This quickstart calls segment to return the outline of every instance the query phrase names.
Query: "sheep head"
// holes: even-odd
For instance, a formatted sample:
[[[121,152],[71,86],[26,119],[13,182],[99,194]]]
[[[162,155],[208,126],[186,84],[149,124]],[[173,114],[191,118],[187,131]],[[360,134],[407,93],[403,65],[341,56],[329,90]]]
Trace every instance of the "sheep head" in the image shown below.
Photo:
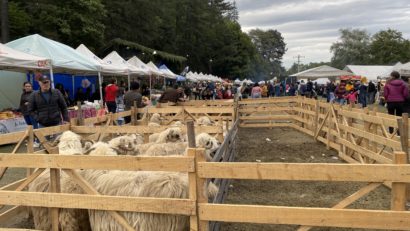
[[[196,136],[196,143],[197,147],[206,149],[206,158],[209,162],[212,158],[214,154],[215,155],[216,152],[220,146],[220,142],[214,137],[206,133],[202,133]]]
[[[98,142],[94,144],[83,154],[88,155],[92,155],[113,156],[117,156],[118,154],[118,150],[117,150],[109,145],[109,144],[102,142]]]
[[[109,141],[108,143],[113,149],[118,150],[118,154],[127,154],[127,152],[133,151],[138,143],[137,136],[134,134],[130,134],[132,135],[126,135],[117,137]]]
[[[176,127],[171,127],[173,128],[168,128],[166,134],[166,142],[175,142],[182,141],[182,130],[180,128]]]
[[[161,118],[160,114],[156,113],[154,113],[151,117],[149,122],[152,123],[161,124],[161,122],[162,118]]]

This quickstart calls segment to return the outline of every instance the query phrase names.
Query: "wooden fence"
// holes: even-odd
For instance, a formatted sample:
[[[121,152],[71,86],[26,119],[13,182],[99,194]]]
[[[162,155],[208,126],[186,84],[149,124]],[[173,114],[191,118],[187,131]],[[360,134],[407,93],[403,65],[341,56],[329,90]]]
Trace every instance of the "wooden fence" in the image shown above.
[[[188,156],[180,157],[143,157],[121,156],[117,157],[93,156],[67,156],[36,154],[24,155],[0,154],[0,167],[39,168],[25,179],[0,188],[0,204],[15,206],[8,211],[0,215],[0,223],[17,212],[23,206],[36,206],[51,207],[54,231],[58,228],[57,220],[58,208],[78,208],[104,210],[109,211],[125,229],[130,230],[123,217],[115,211],[127,211],[185,215],[190,217],[190,230],[218,230],[218,222],[235,222],[269,224],[287,224],[300,225],[299,230],[308,230],[313,226],[340,227],[397,230],[410,230],[410,212],[405,211],[406,195],[406,184],[410,183],[410,167],[407,163],[408,135],[408,123],[406,116],[399,118],[372,111],[343,107],[302,98],[293,97],[274,99],[240,101],[236,112],[239,120],[234,123],[221,148],[214,158],[214,162],[206,162],[203,155],[204,149],[188,148]],[[236,133],[238,127],[276,127],[278,126],[291,127],[308,134],[338,151],[340,156],[350,164],[274,163],[231,163],[224,160],[233,160],[235,152]],[[368,184],[350,196],[344,199],[332,208],[323,208],[222,204],[230,179],[311,181],[346,182],[368,182]],[[98,169],[136,171],[172,171],[187,172],[189,180],[189,197],[185,199],[144,198],[117,197],[100,195],[75,173],[74,169]],[[46,193],[23,192],[22,190],[45,169],[50,169],[51,182],[57,182],[59,171],[64,171],[85,190],[86,195],[60,194],[57,183],[53,183],[50,192]],[[391,183],[391,210],[346,209],[347,206],[386,182]],[[208,179],[214,179],[221,189],[213,204],[209,203],[207,197],[202,192]],[[32,134],[22,132],[19,137],[29,136],[32,141]],[[54,131],[64,129],[62,125]],[[394,133],[388,132],[390,126]],[[46,131],[39,135],[48,135]]]

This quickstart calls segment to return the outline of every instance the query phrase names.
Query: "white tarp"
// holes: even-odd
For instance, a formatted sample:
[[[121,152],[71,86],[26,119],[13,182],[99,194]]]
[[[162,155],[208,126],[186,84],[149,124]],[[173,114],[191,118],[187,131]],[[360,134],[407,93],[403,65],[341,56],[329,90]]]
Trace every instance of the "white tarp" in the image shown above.
[[[103,73],[113,74],[126,75],[128,74],[128,69],[126,68],[121,68],[107,63],[101,59],[88,49],[84,44],[80,44],[76,49],[76,51],[90,59],[91,62],[95,62],[95,64],[99,66],[99,70]]]
[[[50,61],[46,58],[28,54],[11,48],[4,45],[0,43],[0,69],[5,70],[22,71],[40,69],[50,69]]]
[[[318,78],[318,79],[311,81],[320,85],[327,85],[325,84],[330,83],[330,80],[327,78]]]
[[[134,56],[128,60],[127,63],[131,65],[135,66],[139,68],[143,71],[145,75],[158,75],[162,74],[158,71],[152,70],[148,65],[141,61],[138,57]]]
[[[370,65],[348,65],[343,69],[351,72],[355,75],[365,77],[370,81],[374,80],[373,81],[377,80],[378,77],[381,77],[392,70],[393,66]]]
[[[127,69],[129,72],[129,74],[137,74],[142,75],[145,73],[140,69],[127,63],[116,51],[112,51],[111,53],[106,56],[103,60],[109,64],[113,65],[122,69]]]
[[[345,75],[349,75],[353,74],[347,71],[343,70],[341,70],[325,65],[310,69],[294,74],[289,76],[296,77],[299,79],[308,79],[306,78],[313,79],[320,78],[333,77],[337,77]]]
[[[164,74],[166,78],[175,79],[176,79],[176,74],[175,74],[170,70],[169,69],[164,63],[163,65],[161,65],[158,69]]]
[[[410,62],[403,64],[398,67],[396,68],[398,69],[393,69],[397,71],[402,75],[407,76],[410,76]]]
[[[164,76],[164,73],[159,70],[155,64],[151,61],[146,64],[151,70],[152,71],[156,73],[159,73],[160,76]]]

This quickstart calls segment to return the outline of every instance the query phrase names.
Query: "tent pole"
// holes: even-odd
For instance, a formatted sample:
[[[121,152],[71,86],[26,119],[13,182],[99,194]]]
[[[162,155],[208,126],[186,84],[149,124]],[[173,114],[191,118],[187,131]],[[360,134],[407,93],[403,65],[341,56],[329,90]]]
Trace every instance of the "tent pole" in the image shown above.
[[[103,102],[103,98],[102,85],[102,77],[101,72],[98,72],[98,77],[99,87],[100,97],[100,101]]]
[[[151,94],[152,88],[152,75],[151,73],[149,78],[150,78],[149,84],[150,84],[149,88],[150,86],[150,92],[149,90],[150,94],[149,97],[150,95],[150,100],[151,98],[151,96],[152,92]]]
[[[130,89],[130,72],[128,72],[128,89]]]
[[[51,65],[50,70],[50,74],[51,84],[51,88],[54,89],[54,80],[53,69]]]
[[[72,75],[72,91],[73,97],[75,100],[75,77],[76,76]]]

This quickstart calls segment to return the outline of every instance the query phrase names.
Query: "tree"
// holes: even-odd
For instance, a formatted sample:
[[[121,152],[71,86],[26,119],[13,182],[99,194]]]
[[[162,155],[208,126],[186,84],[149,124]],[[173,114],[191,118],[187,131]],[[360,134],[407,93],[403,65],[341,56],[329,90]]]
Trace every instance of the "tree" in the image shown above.
[[[270,78],[274,76],[280,76],[285,74],[285,70],[282,66],[281,60],[286,51],[286,44],[280,32],[276,30],[269,30],[265,31],[258,29],[254,29],[249,32],[249,35],[253,44],[254,44],[257,52],[260,57],[255,58],[253,64],[252,64],[255,71],[252,75],[255,75],[256,79],[266,79]]]
[[[332,66],[339,68],[343,68],[349,64],[355,64],[359,65],[368,64],[370,60],[370,36],[366,30],[354,29],[340,29],[341,36],[340,37],[340,41],[333,43],[330,50],[333,54],[331,60]]]
[[[9,12],[10,32],[10,36],[11,40],[21,37],[23,35],[28,35],[30,30],[31,22],[30,16],[26,13],[19,3],[14,2],[10,2],[9,5]]]
[[[407,62],[410,58],[410,42],[402,37],[402,33],[395,30],[389,29],[384,31],[380,31],[373,35],[371,44],[370,49],[372,64],[385,65],[390,65],[394,64],[399,61],[403,62]]]
[[[2,43],[5,43],[9,41],[9,23],[8,4],[8,0],[2,0],[1,3],[1,38]]]

